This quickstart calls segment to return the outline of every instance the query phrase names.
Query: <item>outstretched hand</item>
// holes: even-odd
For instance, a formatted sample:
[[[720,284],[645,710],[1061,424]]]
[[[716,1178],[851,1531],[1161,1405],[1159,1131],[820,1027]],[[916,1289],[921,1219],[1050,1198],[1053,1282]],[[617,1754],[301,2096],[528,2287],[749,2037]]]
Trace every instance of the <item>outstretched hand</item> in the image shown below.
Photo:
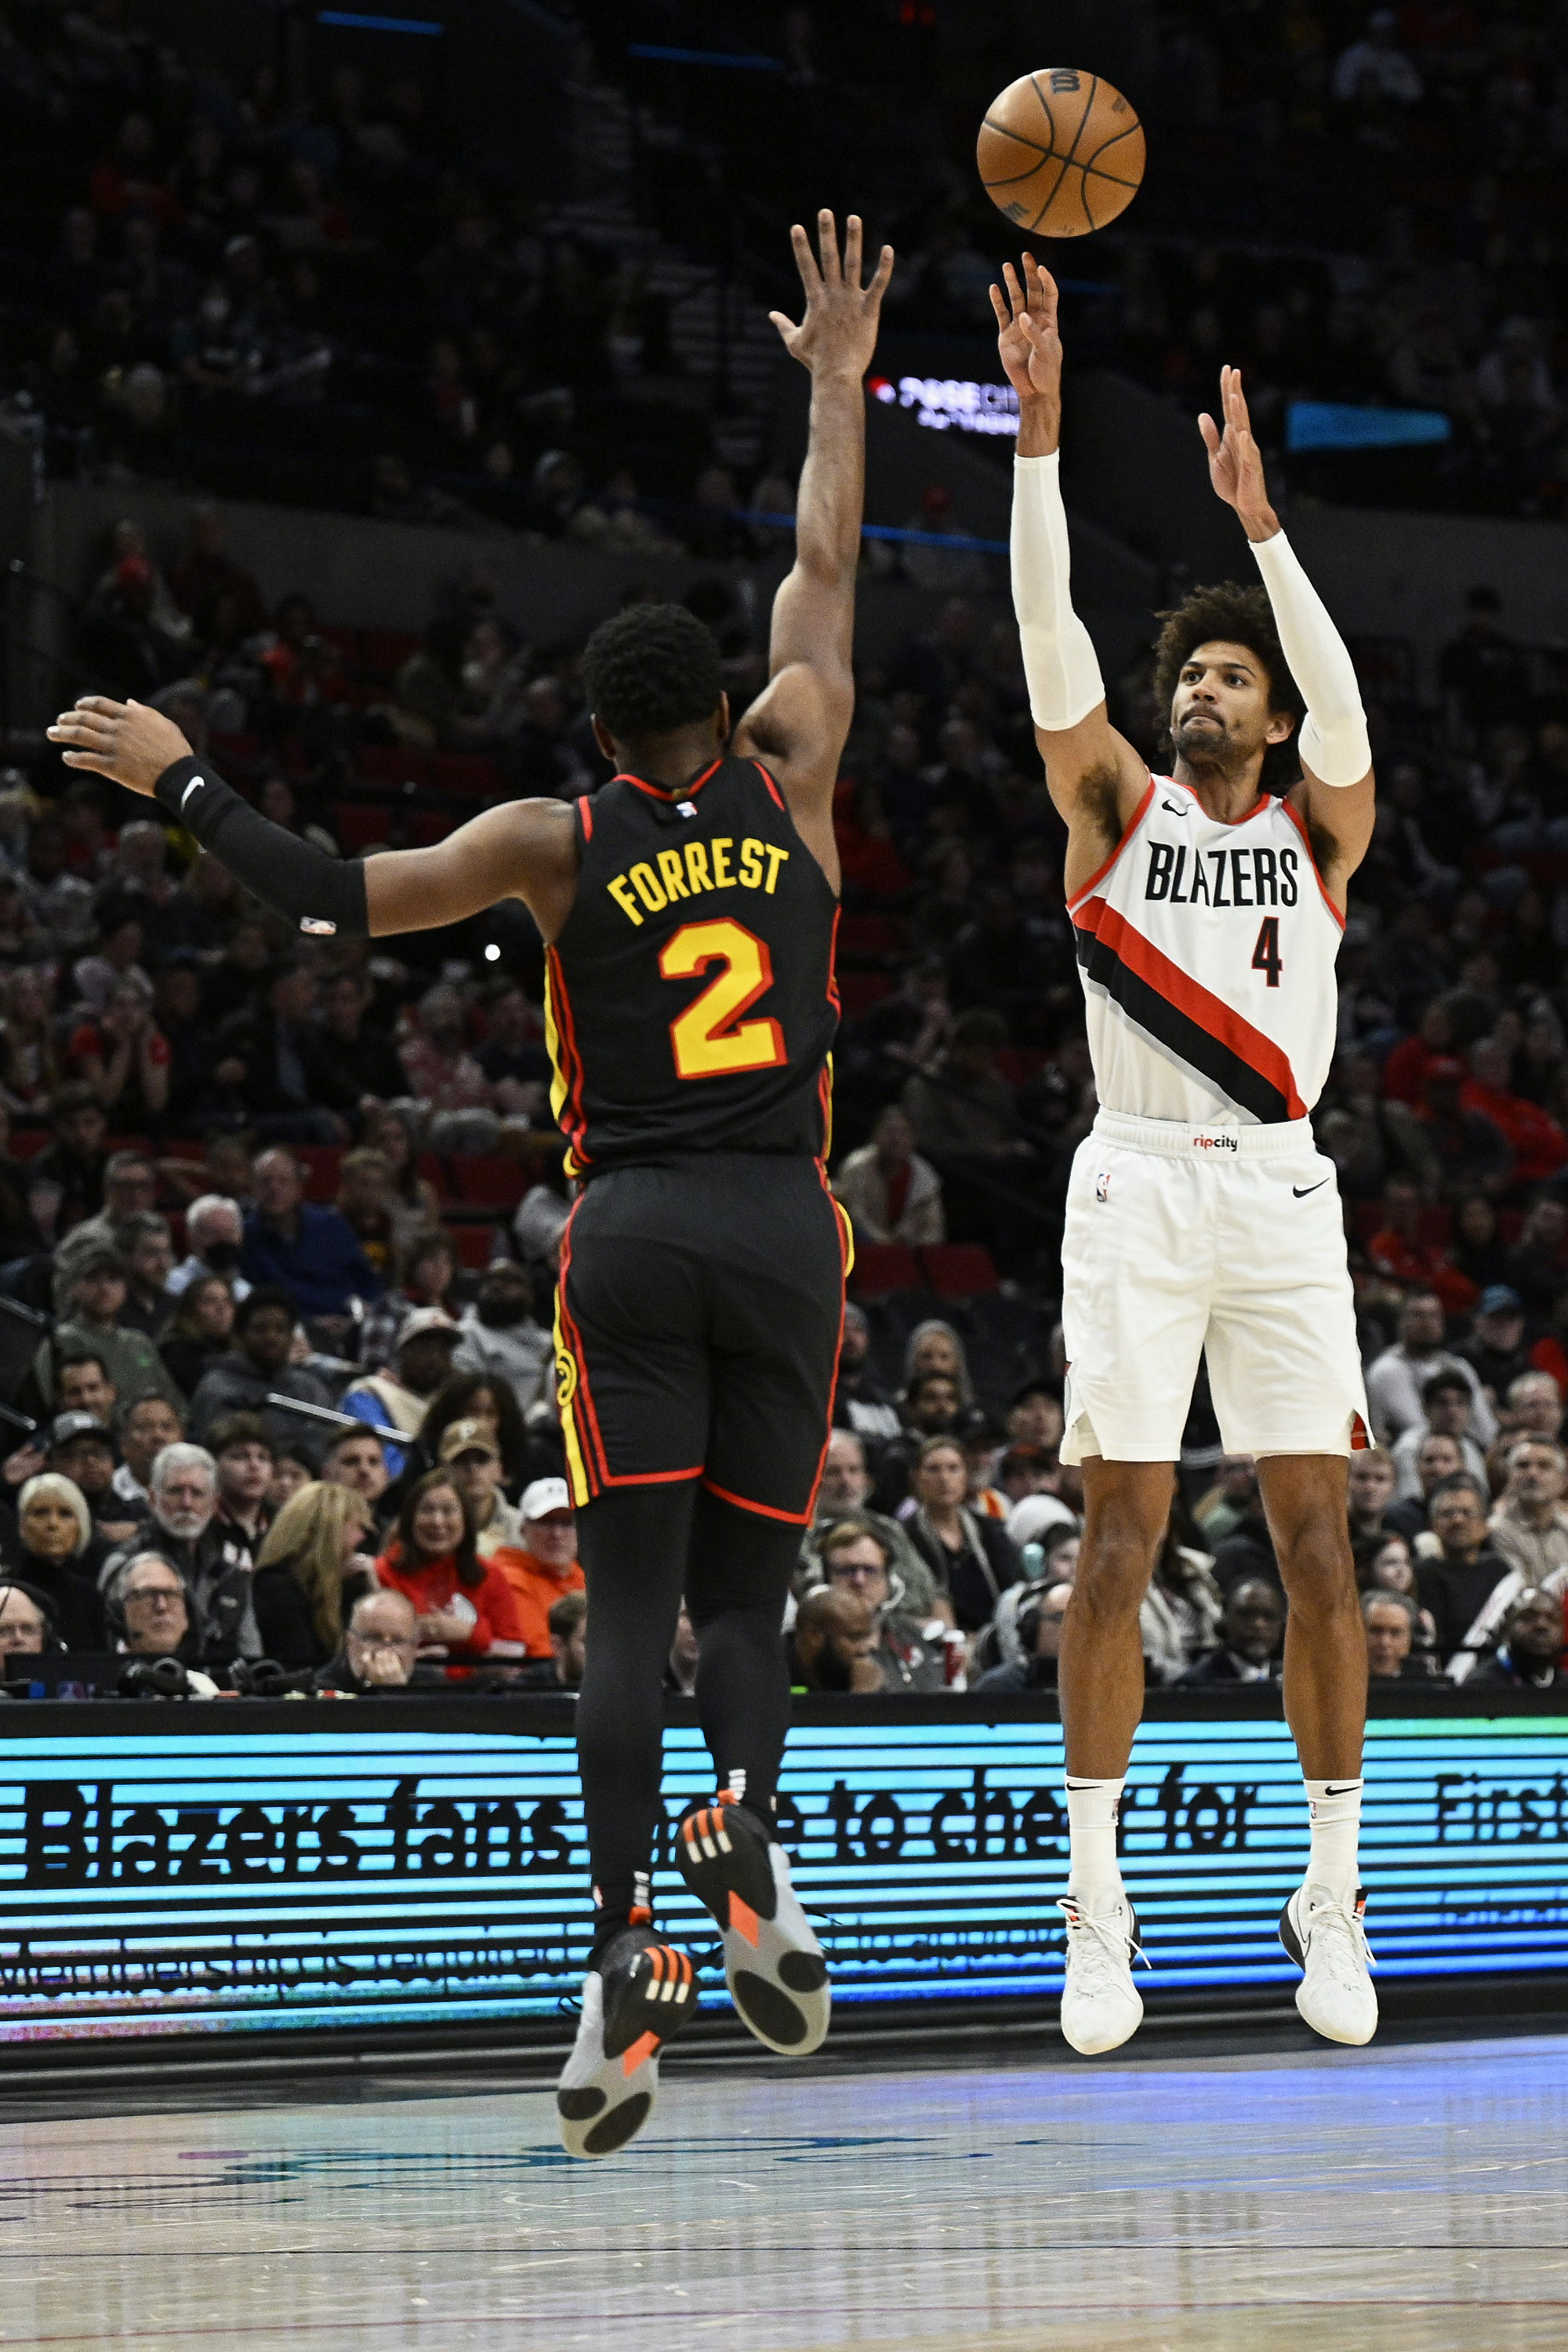
[[[1280,525],[1269,501],[1262,457],[1251,431],[1249,415],[1238,367],[1226,366],[1221,369],[1220,388],[1224,429],[1205,412],[1197,420],[1207,452],[1211,481],[1217,495],[1236,509],[1250,539],[1262,540],[1275,535]]]
[[[132,700],[121,703],[102,696],[83,696],[46,730],[49,741],[65,746],[63,764],[97,772],[136,793],[151,797],[159,776],[176,761],[190,756],[192,747],[177,726],[157,710]]]
[[[1004,265],[1005,290],[993,283],[989,292],[999,327],[998,348],[1003,368],[1021,400],[1059,398],[1062,351],[1058,329],[1058,290],[1053,277],[1028,253],[1024,253],[1022,284],[1011,263]]]
[[[797,324],[777,310],[769,314],[788,352],[811,372],[839,372],[860,378],[869,366],[877,341],[880,307],[894,265],[893,248],[884,244],[870,285],[861,286],[863,222],[856,215],[847,215],[841,262],[835,215],[826,207],[818,215],[819,263],[804,226],[795,225],[790,234],[805,295],[805,317]]]

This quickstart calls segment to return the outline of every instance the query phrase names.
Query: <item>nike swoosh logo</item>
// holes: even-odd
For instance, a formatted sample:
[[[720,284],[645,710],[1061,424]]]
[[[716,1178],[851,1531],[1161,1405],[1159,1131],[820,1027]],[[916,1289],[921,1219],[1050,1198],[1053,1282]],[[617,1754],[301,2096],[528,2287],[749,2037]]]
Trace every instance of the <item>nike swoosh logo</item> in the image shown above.
[[[1163,809],[1176,815],[1184,817],[1189,812],[1185,806],[1166,801],[1160,803]]]
[[[1312,1186],[1305,1188],[1292,1187],[1293,1194],[1298,1199],[1308,1196],[1322,1187],[1330,1180],[1324,1179]]]
[[[180,806],[183,811],[193,793],[202,788],[205,782],[205,777],[198,775],[191,780],[182,795]]]
[[[1325,1794],[1329,1796],[1352,1792],[1360,1784],[1355,1782],[1338,1786],[1325,1783]]]

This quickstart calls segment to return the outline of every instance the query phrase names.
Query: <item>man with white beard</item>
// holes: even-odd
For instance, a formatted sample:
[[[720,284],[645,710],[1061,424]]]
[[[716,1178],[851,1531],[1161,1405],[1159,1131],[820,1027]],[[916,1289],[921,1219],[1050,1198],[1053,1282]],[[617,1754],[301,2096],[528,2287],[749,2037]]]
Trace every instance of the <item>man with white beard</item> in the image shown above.
[[[218,1503],[216,1465],[205,1447],[179,1442],[163,1447],[152,1465],[149,1515],[128,1539],[109,1556],[100,1572],[100,1585],[105,1591],[120,1569],[141,1553],[152,1550],[178,1570],[186,1584],[192,1622],[199,1630],[203,1664],[226,1668],[237,1657],[259,1657],[263,1649],[252,1606],[250,1565],[231,1556],[214,1523]]]

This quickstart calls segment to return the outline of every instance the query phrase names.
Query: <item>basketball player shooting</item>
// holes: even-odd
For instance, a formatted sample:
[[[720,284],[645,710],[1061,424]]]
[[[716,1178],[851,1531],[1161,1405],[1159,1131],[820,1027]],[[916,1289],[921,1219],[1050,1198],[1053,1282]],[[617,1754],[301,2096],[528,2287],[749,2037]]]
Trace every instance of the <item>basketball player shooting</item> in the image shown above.
[[[563,2145],[575,2157],[611,2155],[642,2128],[655,2102],[659,2050],[696,2007],[692,1961],[654,1931],[650,1881],[660,1789],[663,1676],[683,1591],[699,1642],[696,1698],[720,1792],[679,1826],[677,1864],[722,1930],[730,1991],[749,2029],[781,2054],[808,2053],[828,2029],[828,1973],[772,1828],[791,1702],[782,1626],[790,1578],[821,1476],[842,1327],[847,1233],[826,1183],[838,863],[832,818],[834,785],[855,702],[851,655],[864,481],[864,389],[893,254],[861,285],[861,222],[848,219],[842,259],[832,214],[821,214],[818,264],[803,227],[792,233],[806,302],[801,323],[773,314],[785,345],[812,374],[809,444],[798,491],[795,562],[773,607],[769,683],[732,732],[715,640],[682,606],[637,604],[595,633],[583,663],[595,736],[618,772],[590,801],[521,801],[489,810],[432,847],[342,862],[259,817],[156,711],[89,696],[48,730],[68,761],[154,797],[262,899],[306,933],[380,937],[458,922],[511,895],[530,907],[547,946],[547,1009],[567,1173],[584,1181],[564,1236],[555,1318],[562,1419],[589,1603],[577,1738],[597,1918],[576,2042],[556,2095]]]
[[[1170,777],[1155,776],[1110,722],[1094,647],[1068,597],[1068,538],[1058,478],[1061,355],[1056,284],[1027,255],[993,292],[1003,365],[1020,400],[1011,543],[1013,586],[1036,732],[1053,802],[1068,825],[1066,897],[1075,932],[1100,1110],[1072,1164],[1063,1240],[1066,1461],[1082,1463],[1086,1504],[1084,1546],[1058,1663],[1070,1833],[1062,2032],[1080,2053],[1105,2053],[1128,2040],[1143,2013],[1131,1974],[1139,1928],[1118,1868],[1116,1821],[1144,1688],[1138,1613],[1168,1521],[1174,1465],[1202,1350],[1226,1451],[1253,1455],[1289,1606],[1283,1699],[1302,1765],[1311,1824],[1309,1868],[1279,1922],[1284,1946],[1304,1972],[1296,2004],[1308,2024],[1334,2042],[1366,2043],[1377,2026],[1356,1865],[1367,1667],[1347,1529],[1347,1455],[1364,1437],[1365,1406],[1335,1171],[1315,1150],[1310,1119],[1336,1043],[1335,964],[1349,885],[1373,835],[1374,791],[1367,730],[1350,656],[1271,509],[1237,370],[1221,372],[1221,419],[1200,418],[1214,488],[1239,517],[1264,584],[1197,588],[1163,621],[1153,677],[1173,756]],[[1299,778],[1278,798],[1264,784],[1290,744]]]

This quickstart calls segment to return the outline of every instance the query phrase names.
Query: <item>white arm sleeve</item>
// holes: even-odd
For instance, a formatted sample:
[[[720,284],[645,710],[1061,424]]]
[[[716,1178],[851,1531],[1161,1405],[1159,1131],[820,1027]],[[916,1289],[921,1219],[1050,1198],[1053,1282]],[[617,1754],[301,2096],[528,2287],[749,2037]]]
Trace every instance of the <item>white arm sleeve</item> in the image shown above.
[[[1068,523],[1059,485],[1059,453],[1047,456],[1016,458],[1011,533],[1012,587],[1033,719],[1041,730],[1058,730],[1075,726],[1106,698],[1092,640],[1070,604]]]
[[[1304,764],[1325,784],[1343,789],[1362,782],[1373,766],[1364,712],[1351,656],[1283,531],[1251,545],[1270,601],[1282,650],[1308,709],[1298,743]]]

